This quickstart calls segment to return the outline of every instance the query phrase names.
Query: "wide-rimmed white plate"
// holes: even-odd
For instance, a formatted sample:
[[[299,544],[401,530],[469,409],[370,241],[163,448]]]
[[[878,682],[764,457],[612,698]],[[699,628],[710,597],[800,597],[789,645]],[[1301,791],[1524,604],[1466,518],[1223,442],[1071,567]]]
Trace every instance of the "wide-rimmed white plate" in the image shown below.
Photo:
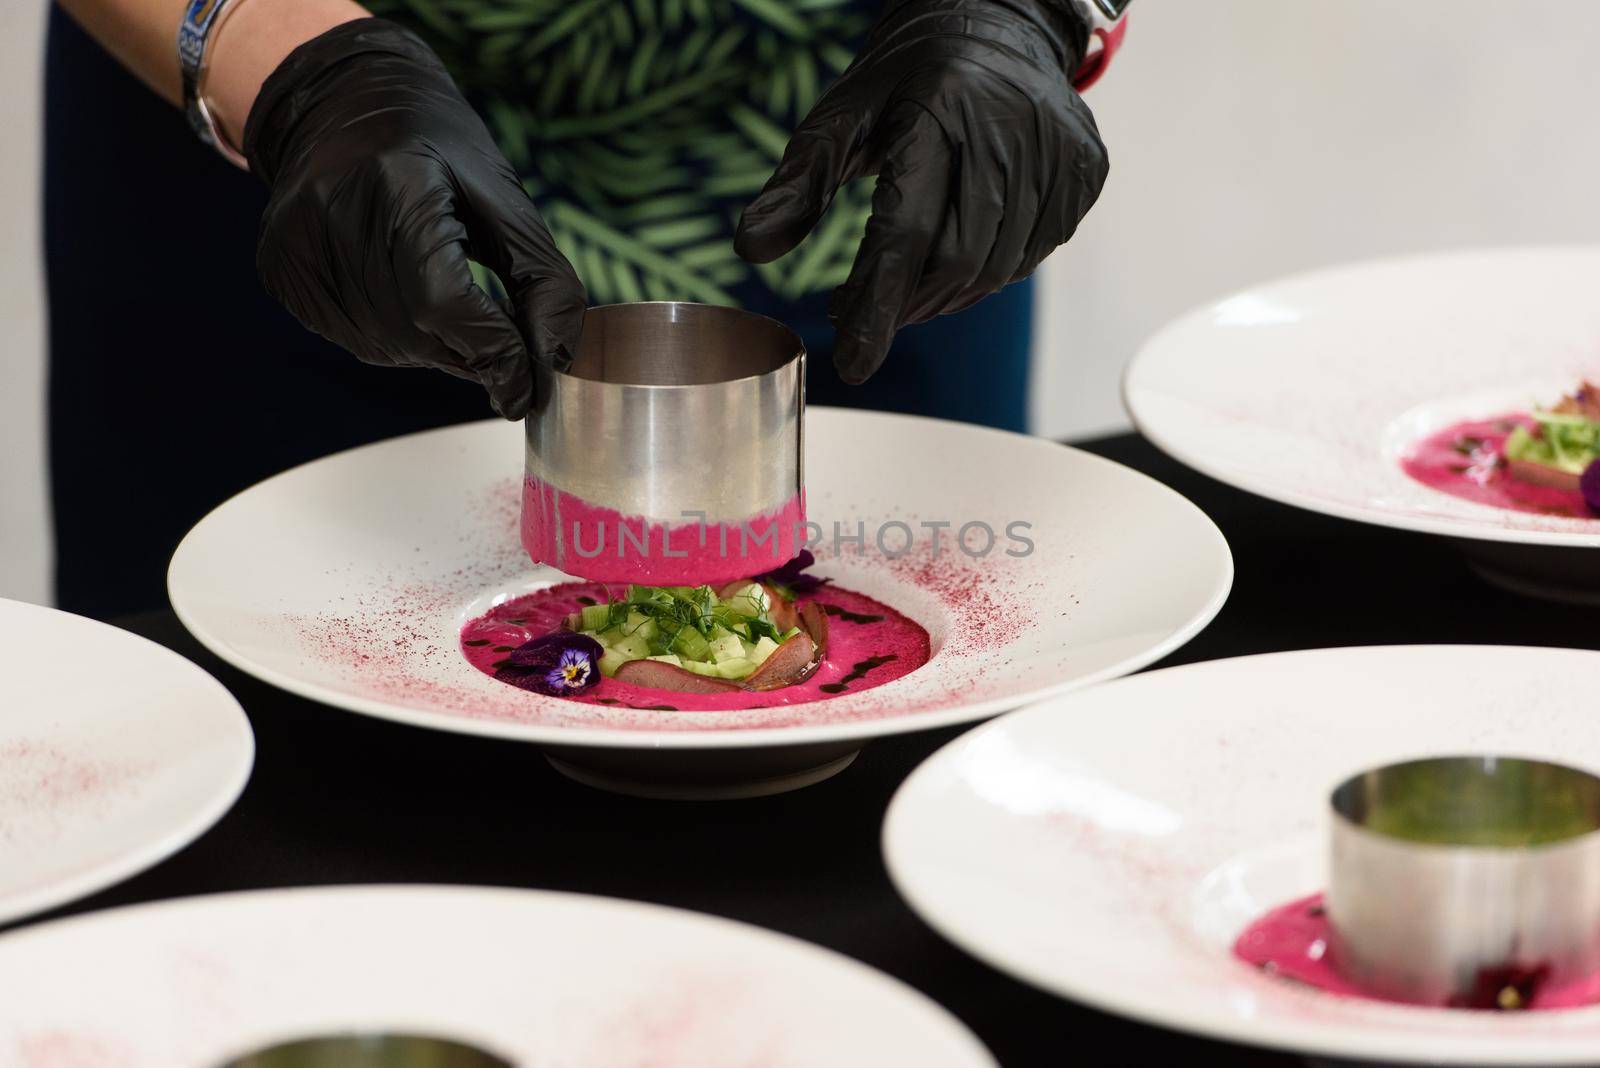
[[[1594,728],[1593,697],[1600,685],[1600,652],[1533,648],[1424,646],[1335,649],[1215,661],[1149,673],[1019,711],[967,734],[928,759],[903,785],[886,816],[884,847],[892,879],[915,909],[951,940],[992,965],[1058,994],[1143,1021],[1224,1039],[1338,1057],[1462,1064],[1591,1064],[1600,1062],[1600,1008],[1509,1015],[1425,1009],[1338,998],[1263,974],[1230,954],[1236,936],[1263,912],[1324,887],[1327,795],[1348,774],[1403,758],[1480,752],[1532,756],[1600,770],[1600,736]]]
[[[1417,439],[1454,422],[1555,403],[1585,377],[1600,377],[1600,249],[1569,248],[1474,251],[1389,260],[1319,271],[1252,288],[1186,315],[1149,340],[1129,367],[1124,380],[1125,402],[1140,430],[1161,448],[1208,475],[1271,499],[1348,519],[1459,538],[1553,546],[1600,547],[1600,521],[1518,512],[1471,502],[1419,484],[1401,470],[1398,457]]]
[[[806,469],[810,515],[825,531],[818,571],[897,608],[928,628],[935,652],[927,666],[888,685],[824,701],[744,712],[690,713],[595,707],[521,692],[472,669],[459,652],[460,626],[498,601],[560,580],[558,573],[530,565],[516,537],[523,438],[520,426],[486,422],[405,437],[326,458],[268,480],[221,505],[187,535],[170,564],[168,591],[182,621],[218,656],[278,686],[338,707],[426,727],[529,741],[555,748],[565,767],[587,760],[592,780],[615,786],[680,770],[689,781],[732,775],[744,793],[797,785],[796,764],[814,778],[838,768],[868,738],[971,720],[1142,667],[1185,642],[1217,613],[1231,584],[1232,562],[1220,532],[1201,512],[1167,488],[1119,465],[1042,440],[952,423],[885,414],[816,409],[808,412]],[[954,547],[955,531],[967,523],[987,523],[997,537],[989,555],[971,556]],[[890,558],[874,546],[881,528],[890,553],[899,553],[906,536],[894,521],[922,536],[908,553]],[[868,552],[831,542],[835,522],[842,533],[868,532]],[[1036,547],[1028,554],[1005,534],[1014,522]],[[949,523],[936,552],[928,523]],[[974,555],[986,542],[976,526],[967,541]],[[648,792],[673,792],[678,786],[657,782]]]
[[[249,776],[255,746],[248,722],[233,696],[200,668],[159,645],[105,624],[34,605],[0,599],[0,646],[5,652],[0,678],[0,923],[87,895],[151,866],[195,839],[232,805]]]
[[[346,887],[228,894],[134,907],[53,923],[0,938],[0,1061],[19,1068],[210,1068],[248,1050],[312,1035],[374,1031],[432,1035],[474,1044],[520,1065],[603,1065],[609,1068],[712,1068],[754,1065],[921,1066],[928,1068],[985,1068],[994,1062],[970,1032],[926,997],[868,967],[806,943],[734,922],[662,907],[581,895],[469,887]]]

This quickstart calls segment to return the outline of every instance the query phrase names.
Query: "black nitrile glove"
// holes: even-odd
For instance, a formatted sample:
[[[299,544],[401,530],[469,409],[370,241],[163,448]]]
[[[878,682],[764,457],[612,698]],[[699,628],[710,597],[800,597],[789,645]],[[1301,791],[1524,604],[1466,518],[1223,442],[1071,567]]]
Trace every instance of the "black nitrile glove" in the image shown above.
[[[1109,165],[1092,116],[1069,82],[1086,48],[1088,28],[1074,0],[893,0],[857,58],[817,102],[795,133],[772,179],[743,213],[735,243],[741,257],[763,263],[789,252],[818,223],[841,183],[865,175],[879,175],[866,234],[848,279],[833,295],[828,312],[838,334],[834,363],[846,382],[862,383],[880,367],[898,328],[963,308],[1032,272],[1051,251],[1069,239],[1101,191]]]
[[[336,27],[297,48],[265,82],[248,118],[243,145],[252,168],[272,189],[261,227],[256,264],[265,287],[305,325],[374,364],[433,367],[482,383],[501,417],[520,419],[531,407],[531,358],[566,367],[581,330],[585,293],[512,169],[435,54],[411,32],[382,19],[362,19]],[[468,256],[494,269],[509,291],[504,310],[473,282]]]

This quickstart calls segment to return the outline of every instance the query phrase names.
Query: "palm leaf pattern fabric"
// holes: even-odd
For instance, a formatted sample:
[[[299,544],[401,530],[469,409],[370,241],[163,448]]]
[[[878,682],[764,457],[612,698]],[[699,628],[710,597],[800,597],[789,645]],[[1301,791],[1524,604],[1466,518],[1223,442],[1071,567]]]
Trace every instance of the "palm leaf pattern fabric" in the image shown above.
[[[538,204],[553,235],[596,302],[675,299],[737,305],[737,288],[757,281],[786,300],[831,288],[846,279],[869,212],[870,181],[842,189],[828,215],[799,248],[772,264],[750,266],[735,255],[731,239],[740,211],[771,175],[793,130],[825,86],[847,66],[877,4],[872,0],[375,0],[372,12],[405,23],[432,43],[481,112]]]

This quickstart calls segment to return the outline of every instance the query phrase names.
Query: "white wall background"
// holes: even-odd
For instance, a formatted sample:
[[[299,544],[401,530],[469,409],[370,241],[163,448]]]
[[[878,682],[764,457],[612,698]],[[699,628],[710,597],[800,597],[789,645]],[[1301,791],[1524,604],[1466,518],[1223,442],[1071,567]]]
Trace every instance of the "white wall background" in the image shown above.
[[[3,0],[0,4],[0,136],[6,140],[0,152],[0,596],[46,602],[50,589],[47,514],[43,476],[43,318],[39,255],[39,109],[45,0]]]
[[[1502,0],[1137,0],[1127,51],[1090,98],[1111,151],[1114,171],[1105,195],[1075,241],[1044,268],[1034,407],[1035,431],[1055,437],[1091,435],[1125,425],[1116,388],[1121,369],[1141,340],[1169,318],[1204,300],[1279,274],[1348,259],[1471,244],[1600,240],[1600,82],[1593,57],[1600,51],[1600,1],[1556,0],[1517,5]],[[0,11],[0,201],[0,595],[43,600],[48,590],[40,408],[42,337],[38,260],[37,117],[42,0],[3,0]]]
[[[1047,263],[1033,410],[1033,430],[1056,438],[1125,426],[1117,391],[1118,373],[1143,338],[1188,307],[1272,276],[1343,260],[1475,244],[1591,241],[1600,237],[1600,3],[1588,0],[1136,0],[1125,51],[1089,98],[1109,147],[1113,170],[1105,194],[1073,243]]]

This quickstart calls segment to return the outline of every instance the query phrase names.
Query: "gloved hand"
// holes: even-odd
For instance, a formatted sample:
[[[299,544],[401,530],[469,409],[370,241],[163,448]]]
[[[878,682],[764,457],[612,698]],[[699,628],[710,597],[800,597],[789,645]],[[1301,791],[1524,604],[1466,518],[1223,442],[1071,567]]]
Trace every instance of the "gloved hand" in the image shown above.
[[[249,114],[244,137],[245,156],[272,191],[261,225],[256,264],[265,287],[304,324],[373,364],[434,367],[482,383],[499,415],[516,420],[527,413],[532,399],[531,358],[565,368],[576,348],[585,302],[584,288],[555,244],[513,170],[433,52],[411,32],[383,19],[362,19],[335,27],[297,48],[265,82]],[[509,300],[502,308],[472,281],[468,256],[494,269],[507,288]]]
[[[1051,251],[1069,239],[1101,191],[1109,165],[1092,116],[1070,84],[1087,45],[1088,25],[1073,0],[893,0],[857,58],[818,100],[790,141],[778,169],[741,218],[734,247],[747,260],[764,263],[787,253],[819,222],[841,183],[865,175],[878,175],[870,221],[849,278],[832,296],[828,313],[838,333],[834,364],[846,382],[862,383],[881,366],[897,328],[961,309],[1032,272]]]

